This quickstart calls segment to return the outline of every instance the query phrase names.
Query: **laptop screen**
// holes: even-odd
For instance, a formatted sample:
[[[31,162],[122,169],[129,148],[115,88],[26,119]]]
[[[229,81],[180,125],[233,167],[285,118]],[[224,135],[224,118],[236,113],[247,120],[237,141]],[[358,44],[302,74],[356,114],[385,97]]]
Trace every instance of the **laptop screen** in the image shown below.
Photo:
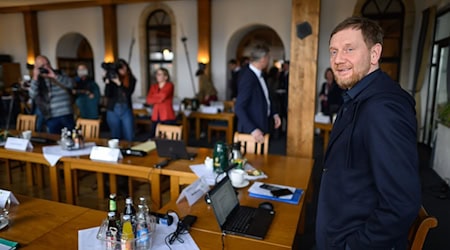
[[[219,224],[222,227],[230,213],[232,212],[235,207],[239,206],[239,201],[236,194],[234,189],[228,177],[226,176],[214,187],[209,194],[209,198],[210,198],[213,209]]]

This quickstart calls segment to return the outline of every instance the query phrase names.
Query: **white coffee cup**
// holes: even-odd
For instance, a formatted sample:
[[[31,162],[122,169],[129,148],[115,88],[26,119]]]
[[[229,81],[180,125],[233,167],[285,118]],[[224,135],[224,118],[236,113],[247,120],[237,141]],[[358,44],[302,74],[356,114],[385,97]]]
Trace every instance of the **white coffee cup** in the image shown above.
[[[23,131],[22,134],[22,138],[27,139],[27,140],[31,139],[32,135],[32,131],[30,130],[25,130],[27,131]]]
[[[213,159],[210,157],[206,157],[206,158],[204,162],[205,167],[209,170],[207,171],[211,171],[212,173],[213,169]]]
[[[110,139],[108,142],[108,146],[111,148],[119,148],[119,139]]]
[[[233,186],[239,187],[243,185],[245,180],[245,171],[241,169],[231,169],[229,173],[229,177]]]

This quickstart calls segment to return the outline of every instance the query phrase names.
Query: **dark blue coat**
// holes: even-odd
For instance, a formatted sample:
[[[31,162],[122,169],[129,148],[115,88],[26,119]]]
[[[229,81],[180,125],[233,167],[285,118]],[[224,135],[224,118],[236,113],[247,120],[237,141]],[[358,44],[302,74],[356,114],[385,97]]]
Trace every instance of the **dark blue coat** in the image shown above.
[[[270,133],[269,121],[272,116],[276,113],[275,108],[275,104],[271,101],[271,110],[269,118],[267,115],[267,102],[258,78],[254,72],[247,66],[242,69],[238,79],[238,93],[235,105],[235,111],[238,120],[237,125],[237,131],[244,133],[251,133],[254,129],[258,128],[265,133]],[[270,99],[270,92],[269,97]]]
[[[421,192],[419,176],[416,131],[415,104],[413,98],[384,73],[379,70],[374,72],[366,87],[343,106],[349,108],[342,116],[337,118],[332,131],[324,163],[324,167],[320,189],[316,225],[316,237],[317,249],[344,249],[345,243],[353,249],[406,249],[408,230],[418,213],[421,203]]]

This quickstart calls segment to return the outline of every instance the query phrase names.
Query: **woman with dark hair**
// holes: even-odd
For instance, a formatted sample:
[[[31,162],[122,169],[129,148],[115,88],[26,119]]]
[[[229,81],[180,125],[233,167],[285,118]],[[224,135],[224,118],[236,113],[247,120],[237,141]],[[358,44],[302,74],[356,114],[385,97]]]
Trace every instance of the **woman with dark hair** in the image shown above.
[[[321,90],[319,94],[319,99],[321,103],[321,113],[328,115],[333,114],[337,112],[342,104],[342,91],[336,83],[331,68],[327,68],[324,75],[326,82],[323,83]]]
[[[146,99],[147,104],[153,105],[152,116],[151,118],[152,122],[151,139],[155,136],[156,127],[158,123],[169,124],[175,124],[176,120],[175,113],[173,109],[173,102],[174,86],[172,82],[170,82],[170,78],[168,70],[165,68],[159,68],[156,72],[156,80],[157,82],[151,85]]]
[[[115,66],[117,70],[114,75],[109,72],[104,71],[104,80],[106,85],[105,88],[105,97],[107,97],[107,121],[111,134],[110,138],[123,139],[128,141],[132,141],[134,136],[134,119],[132,109],[131,97],[136,85],[136,80],[127,62],[123,59],[119,59]]]

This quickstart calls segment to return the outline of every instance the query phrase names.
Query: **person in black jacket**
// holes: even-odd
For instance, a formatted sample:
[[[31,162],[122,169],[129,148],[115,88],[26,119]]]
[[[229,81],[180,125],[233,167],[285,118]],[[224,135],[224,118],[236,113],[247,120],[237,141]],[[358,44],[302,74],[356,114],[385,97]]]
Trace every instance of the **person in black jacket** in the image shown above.
[[[132,73],[127,62],[123,59],[119,59],[115,66],[117,68],[116,72],[109,70],[105,71],[104,77],[105,87],[105,97],[107,97],[107,121],[111,134],[111,138],[122,139],[129,141],[133,141],[134,135],[134,118],[132,108],[132,100],[131,96],[134,91],[136,83],[136,79]]]
[[[332,130],[325,156],[319,193],[316,223],[316,242],[318,250],[333,249],[345,250],[374,249],[380,250],[407,249],[409,229],[417,216],[421,205],[421,189],[418,165],[417,138],[417,125],[414,98],[380,69],[379,62],[382,53],[383,31],[377,23],[366,18],[353,17],[345,20],[334,29],[331,35],[329,50],[330,54],[330,63],[338,85],[345,90],[344,103],[339,111]]]

